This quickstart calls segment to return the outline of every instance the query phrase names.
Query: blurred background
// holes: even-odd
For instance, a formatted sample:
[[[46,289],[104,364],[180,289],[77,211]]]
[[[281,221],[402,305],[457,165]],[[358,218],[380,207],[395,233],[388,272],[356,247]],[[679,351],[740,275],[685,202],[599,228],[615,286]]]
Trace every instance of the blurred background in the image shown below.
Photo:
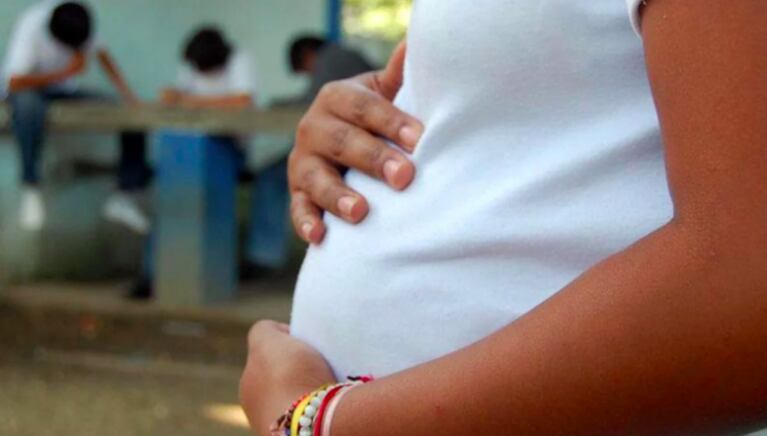
[[[291,233],[287,225],[284,162],[292,143],[293,129],[320,78],[317,65],[381,67],[408,26],[410,0],[83,0],[96,24],[98,47],[106,49],[139,102],[133,106],[122,103],[112,80],[92,59],[79,81],[81,89],[98,90],[100,98],[46,102],[47,118],[39,166],[41,182],[23,183],[18,123],[25,123],[14,96],[22,93],[9,88],[9,51],[23,17],[42,4],[63,4],[39,0],[3,0],[0,4],[0,58],[4,63],[0,108],[0,435],[246,435],[248,429],[237,404],[237,381],[245,356],[245,335],[250,324],[264,317],[289,321],[292,290],[305,248]],[[200,27],[215,28],[238,53],[246,53],[249,65],[238,73],[249,85],[246,105],[227,107],[237,96],[210,94],[224,80],[222,72],[192,71],[200,79],[191,86],[179,71],[197,64],[181,56]],[[147,174],[140,190],[126,195],[114,182],[121,170],[119,132],[129,129],[145,134]],[[316,54],[294,53],[294,58],[312,61],[297,69],[290,50],[300,35],[322,40]],[[16,42],[40,58],[47,55],[26,37]],[[335,67],[333,74],[346,76],[359,71]],[[34,95],[48,90],[23,90]]]

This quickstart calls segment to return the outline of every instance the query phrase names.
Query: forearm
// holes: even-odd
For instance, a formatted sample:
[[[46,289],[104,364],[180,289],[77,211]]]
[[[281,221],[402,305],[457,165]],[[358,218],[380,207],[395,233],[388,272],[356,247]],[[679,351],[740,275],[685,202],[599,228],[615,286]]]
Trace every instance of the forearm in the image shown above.
[[[117,65],[108,52],[101,50],[98,54],[99,63],[112,84],[124,100],[128,102],[135,102],[137,99],[135,94],[126,81]]]
[[[77,75],[77,72],[71,71],[67,68],[59,71],[45,74],[35,74],[12,76],[9,81],[8,87],[10,92],[18,92],[49,87],[66,80],[71,77]]]
[[[355,390],[341,403],[334,421],[333,436],[441,434],[670,434],[733,431],[732,422],[767,423],[767,295],[764,290],[767,255],[754,244],[719,245],[702,230],[678,224],[671,224],[592,269],[547,302],[486,340],[444,358]]]

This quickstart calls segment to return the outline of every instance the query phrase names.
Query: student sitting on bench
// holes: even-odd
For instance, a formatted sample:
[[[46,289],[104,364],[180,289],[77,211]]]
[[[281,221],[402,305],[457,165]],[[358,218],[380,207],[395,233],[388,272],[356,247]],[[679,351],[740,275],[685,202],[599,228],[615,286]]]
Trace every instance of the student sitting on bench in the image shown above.
[[[184,48],[184,61],[180,68],[175,89],[164,91],[163,102],[189,107],[216,108],[244,108],[254,105],[257,85],[251,58],[243,51],[232,46],[222,31],[214,26],[200,28],[191,37]],[[281,270],[288,261],[288,246],[290,232],[288,228],[288,197],[286,160],[283,159],[257,172],[255,179],[250,217],[248,241],[245,252],[245,263],[241,269],[242,277],[253,278]],[[232,138],[232,152],[237,154],[243,168],[245,163],[245,155],[243,149],[245,138]]]
[[[250,58],[246,53],[233,47],[219,28],[208,26],[195,31],[184,46],[182,64],[174,87],[162,91],[161,102],[167,105],[191,108],[224,109],[245,109],[253,106],[256,93],[256,82]],[[255,178],[249,228],[249,238],[245,253],[246,261],[243,271],[245,276],[254,277],[278,271],[287,263],[290,232],[288,226],[288,197],[286,161],[284,159],[260,171]],[[146,259],[144,276],[131,290],[130,297],[137,299],[151,298],[151,259]],[[244,138],[224,137],[239,164],[242,172],[245,162],[245,154],[242,147]],[[150,246],[149,257],[153,254]]]
[[[22,14],[11,37],[4,70],[3,86],[7,88],[9,100],[13,108],[13,132],[21,148],[23,194],[20,209],[21,228],[34,231],[41,229],[45,221],[45,209],[40,190],[40,151],[45,135],[45,123],[48,104],[52,101],[97,98],[97,94],[80,91],[75,78],[85,72],[89,60],[95,57],[124,101],[129,104],[135,104],[137,100],[107,50],[99,44],[94,31],[94,19],[88,7],[80,2],[42,1],[33,5]],[[147,220],[138,208],[132,194],[146,187],[150,174],[145,158],[145,136],[141,133],[126,132],[121,134],[121,156],[119,165],[118,192],[109,199],[104,210],[106,217],[120,222],[139,232],[147,231]]]

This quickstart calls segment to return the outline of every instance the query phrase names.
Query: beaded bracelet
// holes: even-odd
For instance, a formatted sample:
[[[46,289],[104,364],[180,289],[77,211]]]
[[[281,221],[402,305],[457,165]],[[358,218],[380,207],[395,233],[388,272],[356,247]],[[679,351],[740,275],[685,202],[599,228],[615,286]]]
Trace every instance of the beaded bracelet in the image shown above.
[[[297,408],[310,394],[308,393],[303,395],[291,405],[291,407],[269,428],[270,436],[290,436],[290,427],[293,415]]]
[[[329,392],[336,390],[338,385],[327,387],[321,388],[310,395],[303,410],[299,409],[295,411],[292,419],[291,432],[291,436],[314,436],[313,425],[320,409]]]
[[[328,391],[322,402],[319,407],[316,417],[312,425],[313,431],[311,436],[319,436],[321,432],[323,422],[328,405],[339,392],[349,385],[347,383],[342,385],[338,385]]]
[[[318,436],[322,434],[326,415],[333,399],[338,399],[340,395],[349,389],[358,385],[372,381],[373,377],[349,377],[348,382],[331,385],[325,385],[313,392],[302,396],[296,401],[291,406],[270,428],[270,436]]]
[[[312,394],[302,401],[296,409],[291,420],[290,433],[291,436],[299,435],[301,430],[300,419],[304,418],[304,413],[305,415],[307,409],[311,407],[310,402],[314,399],[316,394]],[[301,436],[307,436],[306,434]]]

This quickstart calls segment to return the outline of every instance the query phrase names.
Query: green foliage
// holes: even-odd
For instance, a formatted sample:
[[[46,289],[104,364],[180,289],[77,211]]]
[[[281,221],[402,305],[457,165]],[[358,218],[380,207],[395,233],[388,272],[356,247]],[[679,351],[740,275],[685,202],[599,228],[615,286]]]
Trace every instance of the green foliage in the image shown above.
[[[395,40],[403,37],[406,32],[409,21],[412,5],[412,0],[345,0],[344,17],[344,29],[347,34],[354,35]]]

